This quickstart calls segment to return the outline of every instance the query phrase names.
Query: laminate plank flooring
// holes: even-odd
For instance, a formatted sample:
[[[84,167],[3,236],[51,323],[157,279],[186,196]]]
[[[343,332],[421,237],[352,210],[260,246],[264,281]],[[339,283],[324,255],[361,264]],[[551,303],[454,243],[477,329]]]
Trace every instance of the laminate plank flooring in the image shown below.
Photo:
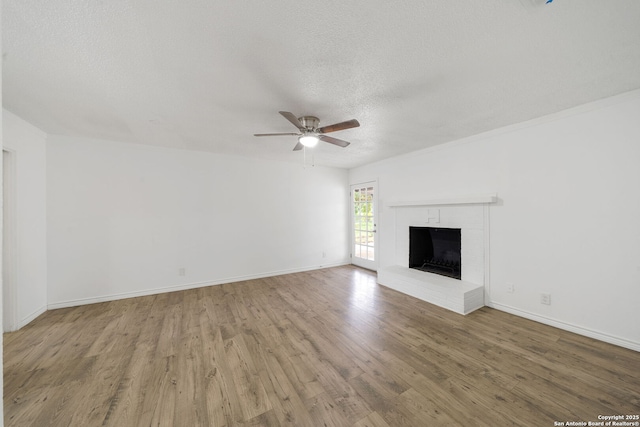
[[[569,421],[598,421],[598,415],[640,415],[640,353],[621,348],[487,308],[462,316],[375,284],[375,274],[351,265],[177,292],[49,311],[21,330],[4,335],[4,414],[6,426],[334,426],[375,427],[460,425],[469,426],[550,426]]]

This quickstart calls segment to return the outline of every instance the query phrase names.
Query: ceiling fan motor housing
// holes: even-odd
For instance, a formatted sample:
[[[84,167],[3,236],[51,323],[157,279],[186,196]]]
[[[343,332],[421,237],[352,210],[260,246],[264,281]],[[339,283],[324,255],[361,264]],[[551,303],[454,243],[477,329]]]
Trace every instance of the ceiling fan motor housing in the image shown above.
[[[319,124],[319,120],[317,117],[313,116],[302,116],[298,118],[298,120],[302,127],[306,129],[311,131],[311,130],[315,131],[317,128]]]

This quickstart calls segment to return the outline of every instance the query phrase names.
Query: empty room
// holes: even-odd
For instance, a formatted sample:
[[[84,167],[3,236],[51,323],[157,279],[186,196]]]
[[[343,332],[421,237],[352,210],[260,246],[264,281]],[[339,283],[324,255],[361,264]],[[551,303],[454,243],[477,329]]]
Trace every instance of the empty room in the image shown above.
[[[356,426],[640,426],[640,2],[633,0],[498,0],[450,2],[344,2],[303,0],[294,2],[1,0],[2,104],[2,390],[0,426]]]

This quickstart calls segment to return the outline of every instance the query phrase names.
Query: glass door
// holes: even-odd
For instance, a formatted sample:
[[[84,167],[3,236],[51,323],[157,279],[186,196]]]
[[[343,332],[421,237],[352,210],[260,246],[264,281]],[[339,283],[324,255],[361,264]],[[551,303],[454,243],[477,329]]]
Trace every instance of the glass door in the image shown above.
[[[377,204],[376,197],[376,182],[369,182],[363,184],[351,185],[352,238],[351,257],[353,264],[372,270],[377,270],[376,247],[377,240],[376,235],[377,230],[376,215]]]

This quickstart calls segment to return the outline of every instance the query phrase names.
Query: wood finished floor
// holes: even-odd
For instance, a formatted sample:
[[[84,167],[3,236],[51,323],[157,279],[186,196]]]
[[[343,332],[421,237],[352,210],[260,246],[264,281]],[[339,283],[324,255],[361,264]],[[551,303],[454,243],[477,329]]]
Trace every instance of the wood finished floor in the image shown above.
[[[375,273],[348,266],[111,302],[49,311],[18,332],[4,334],[4,405],[6,426],[350,426],[553,426],[555,421],[597,421],[597,415],[640,414],[640,353],[586,338],[487,308],[464,317],[375,284]]]

